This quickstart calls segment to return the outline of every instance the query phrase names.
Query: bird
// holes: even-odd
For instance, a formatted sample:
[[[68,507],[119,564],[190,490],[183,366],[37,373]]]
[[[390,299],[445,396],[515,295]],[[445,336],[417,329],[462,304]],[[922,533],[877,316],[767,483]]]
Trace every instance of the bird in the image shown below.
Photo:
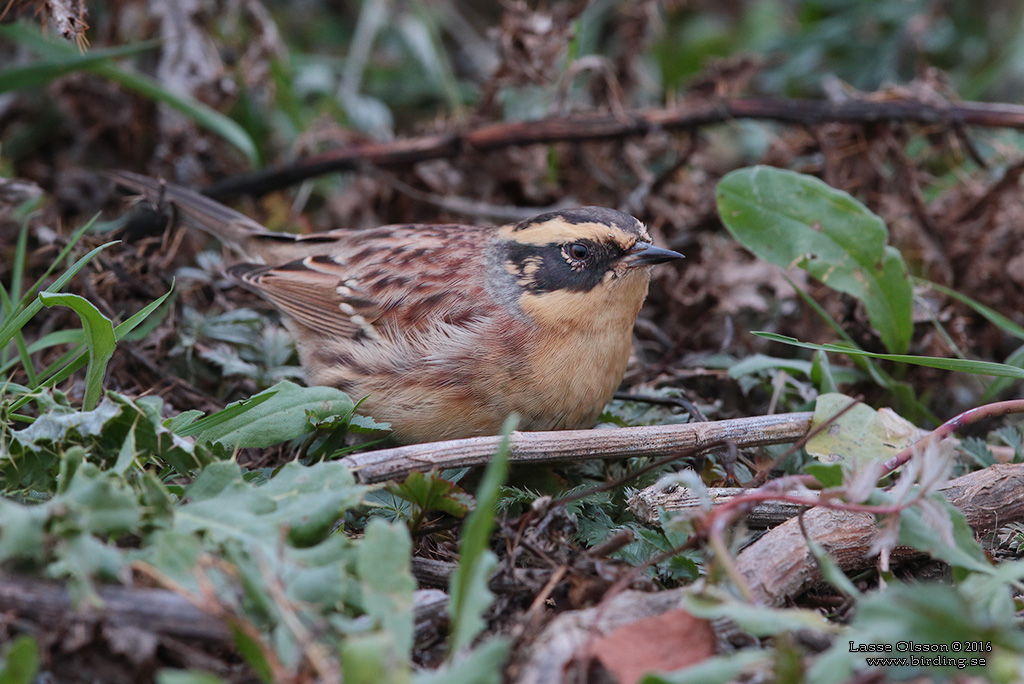
[[[308,383],[335,387],[362,401],[359,411],[388,424],[399,443],[418,443],[497,434],[509,414],[519,414],[518,429],[539,431],[592,428],[623,379],[631,348],[634,323],[648,291],[652,266],[683,258],[680,253],[654,245],[645,225],[629,214],[605,207],[583,206],[551,211],[508,225],[405,224],[297,235],[269,230],[256,221],[197,192],[165,181],[125,171],[110,171],[107,177],[159,207],[172,206],[176,219],[211,234],[243,259],[226,270],[231,278],[254,291],[278,308],[295,342]]]

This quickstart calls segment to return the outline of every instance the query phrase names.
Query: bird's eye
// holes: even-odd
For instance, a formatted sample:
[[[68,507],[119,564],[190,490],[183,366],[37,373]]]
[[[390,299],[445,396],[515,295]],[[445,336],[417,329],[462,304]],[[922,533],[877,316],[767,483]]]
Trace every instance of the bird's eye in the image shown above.
[[[574,243],[570,245],[569,244],[568,253],[571,258],[578,261],[585,261],[590,255],[590,250],[585,244],[579,243]]]

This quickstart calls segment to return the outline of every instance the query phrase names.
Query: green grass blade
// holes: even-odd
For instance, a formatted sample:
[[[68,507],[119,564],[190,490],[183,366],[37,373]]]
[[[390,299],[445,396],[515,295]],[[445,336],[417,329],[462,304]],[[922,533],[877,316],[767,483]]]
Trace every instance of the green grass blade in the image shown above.
[[[83,234],[93,226],[99,214],[97,214],[72,234],[65,246],[51,262],[45,271],[27,291],[22,296],[19,302],[19,308],[26,306],[37,301],[36,296],[42,285],[71,252]],[[117,242],[110,242],[96,249],[103,249]],[[76,266],[81,267],[76,262]]]
[[[84,55],[74,51],[55,59],[48,59],[23,66],[13,67],[0,70],[0,93],[21,89],[44,86],[55,79],[76,71],[89,69],[111,58],[135,54],[158,46],[161,41],[149,41],[144,43],[90,51]],[[9,36],[17,33],[18,25],[0,26],[0,35]]]
[[[171,92],[156,80],[122,68],[109,61],[113,54],[105,54],[102,59],[92,59],[90,55],[82,56],[75,47],[60,41],[49,39],[39,34],[38,30],[26,24],[13,24],[0,27],[0,34],[33,50],[45,59],[38,74],[22,75],[22,79],[38,78],[50,73],[52,78],[62,74],[54,72],[55,66],[72,61],[76,64],[63,72],[80,70],[89,72],[113,81],[127,88],[177,110],[196,121],[200,125],[219,135],[240,150],[252,165],[260,164],[260,155],[254,142],[245,129],[228,117],[192,98]],[[128,54],[150,48],[149,44],[116,49]]]
[[[17,239],[14,259],[12,265],[12,274],[10,290],[10,296],[11,300],[16,301],[20,298],[21,284],[24,274],[25,263],[27,259],[27,241],[29,229],[29,222],[25,221],[22,225]],[[3,309],[6,311],[12,311],[12,309]]]
[[[1012,386],[1014,380],[1007,378],[996,378],[987,386],[981,398],[980,403],[984,404],[993,402],[1001,394]],[[1024,346],[1020,346],[1003,361],[1008,365],[1019,367],[1024,367]]]
[[[194,99],[173,93],[165,88],[157,81],[146,76],[128,71],[108,62],[103,62],[90,67],[89,71],[114,81],[127,88],[156,101],[161,102],[193,119],[201,126],[219,135],[243,153],[250,164],[257,167],[260,163],[260,155],[255,143],[244,128],[228,117],[208,106]]]
[[[38,382],[35,369],[23,335],[21,329],[15,331],[14,336],[14,340],[18,354],[18,361],[20,361],[25,371],[29,384],[34,386]],[[14,311],[14,305],[5,288],[0,283],[0,300],[5,311]],[[4,354],[4,368],[8,367],[6,349],[5,347]]]
[[[73,344],[79,345],[83,343],[84,337],[81,329],[70,329],[66,330],[59,330],[48,334],[28,346],[27,351],[29,355],[57,346]],[[4,375],[20,362],[20,357],[9,360],[0,366],[0,376]],[[37,374],[39,378],[45,379],[49,375],[44,371]]]
[[[65,354],[57,361],[51,364],[40,376],[42,380],[41,384],[55,386],[80,369],[87,361],[86,351],[80,350],[76,348]],[[173,291],[173,282],[171,289],[166,293],[114,328],[115,341],[119,341],[129,334],[170,296]],[[82,333],[77,330],[70,332]]]
[[[0,330],[0,347],[6,346],[31,318],[42,309],[43,304],[38,298],[27,304],[16,316],[9,318]],[[44,292],[51,293],[59,292],[70,279],[75,275],[90,261],[102,251],[119,241],[113,241],[99,246],[82,257],[48,287]],[[26,295],[33,293],[39,283],[37,282]],[[55,266],[51,265],[50,270]]]
[[[852,355],[953,371],[1018,379],[1024,379],[1024,369],[1000,363],[993,362],[908,355],[875,353],[835,344],[817,344],[801,342],[795,338],[768,332],[753,332],[756,336],[790,345],[808,349]]]
[[[230,405],[220,411],[193,422],[177,430],[176,434],[180,436],[194,436],[206,431],[220,426],[271,399],[277,393],[269,390],[264,391],[245,400]]]
[[[90,302],[81,296],[73,294],[43,292],[39,294],[40,301],[48,307],[57,306],[68,306],[79,316],[85,333],[88,353],[88,366],[86,376],[86,387],[82,405],[85,410],[92,410],[97,404],[102,393],[102,384],[108,363],[114,352],[116,341],[112,322],[105,316]]]
[[[494,598],[487,585],[489,575],[497,561],[493,553],[489,550],[490,536],[494,523],[497,498],[508,473],[508,456],[511,434],[519,420],[514,416],[507,419],[502,431],[502,442],[494,457],[488,465],[476,494],[477,500],[476,506],[466,519],[459,551],[459,564],[450,581],[450,641],[449,660],[464,651],[485,626],[483,615]]]
[[[152,314],[155,310],[161,306],[174,291],[175,281],[172,280],[171,286],[166,293],[144,307],[139,311],[114,328],[115,339],[119,341],[123,339]]]
[[[1018,338],[1024,340],[1024,328],[999,312],[956,291],[933,282],[922,279],[915,279],[916,283],[926,286],[950,297],[966,305],[1008,334]]]

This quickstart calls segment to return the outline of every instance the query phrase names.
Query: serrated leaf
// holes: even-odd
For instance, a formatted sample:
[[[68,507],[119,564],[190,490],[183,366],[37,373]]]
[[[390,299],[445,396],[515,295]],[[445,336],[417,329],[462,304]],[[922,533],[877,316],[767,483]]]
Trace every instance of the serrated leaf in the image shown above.
[[[900,515],[899,543],[924,552],[955,567],[975,572],[990,573],[993,569],[964,515],[945,498],[937,494],[928,498],[929,507],[916,506],[903,510]],[[931,518],[940,511],[949,517],[943,522],[948,524],[952,531],[952,540],[947,540]]]
[[[188,501],[176,510],[176,524],[178,529],[205,533],[218,541],[233,539],[275,547],[282,529],[287,529],[289,542],[298,547],[311,546],[322,541],[345,511],[359,504],[365,487],[356,484],[351,472],[339,463],[320,463],[306,467],[294,462],[286,463],[266,485],[258,487],[245,482],[239,467],[235,462],[217,462],[206,467],[184,493]]]
[[[116,547],[104,543],[95,537],[87,534],[78,534],[59,542],[55,554],[57,559],[46,568],[46,576],[56,579],[67,579],[72,601],[77,604],[88,603],[95,605],[103,604],[94,587],[94,580],[117,581],[127,567],[125,559]]]
[[[140,517],[136,494],[121,478],[109,471],[100,471],[94,464],[85,463],[78,469],[66,491],[53,499],[51,505],[60,507],[74,514],[75,529],[101,536],[106,536],[131,530],[138,524]]]
[[[392,425],[388,422],[382,422],[376,421],[371,417],[355,413],[350,417],[349,426],[349,430],[356,433],[367,434],[379,432],[389,432]]]
[[[390,483],[386,487],[388,492],[415,505],[421,513],[434,510],[441,511],[462,519],[469,511],[473,499],[462,488],[432,472],[427,474],[417,471],[412,471],[401,484]]]
[[[99,438],[103,433],[105,426],[120,414],[122,407],[110,399],[105,399],[101,404],[91,410],[78,411],[70,408],[59,408],[48,411],[40,416],[30,425],[22,430],[11,433],[15,440],[27,451],[50,444],[74,442],[78,438]]]
[[[720,181],[716,190],[719,212],[724,224],[735,238],[761,258],[784,268],[798,266],[832,288],[855,297],[863,302],[871,323],[890,352],[903,353],[908,348],[912,332],[912,289],[905,264],[898,251],[887,245],[888,231],[883,221],[847,193],[833,188],[814,177],[776,168],[757,166],[731,172]]]

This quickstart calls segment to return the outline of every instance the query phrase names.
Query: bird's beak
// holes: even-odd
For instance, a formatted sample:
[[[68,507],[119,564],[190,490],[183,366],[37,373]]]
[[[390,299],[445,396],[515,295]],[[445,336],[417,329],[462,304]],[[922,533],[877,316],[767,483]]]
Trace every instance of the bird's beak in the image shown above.
[[[638,241],[631,249],[629,253],[622,259],[630,266],[648,266],[662,263],[677,259],[685,258],[684,255],[674,251],[658,247],[648,242]]]

